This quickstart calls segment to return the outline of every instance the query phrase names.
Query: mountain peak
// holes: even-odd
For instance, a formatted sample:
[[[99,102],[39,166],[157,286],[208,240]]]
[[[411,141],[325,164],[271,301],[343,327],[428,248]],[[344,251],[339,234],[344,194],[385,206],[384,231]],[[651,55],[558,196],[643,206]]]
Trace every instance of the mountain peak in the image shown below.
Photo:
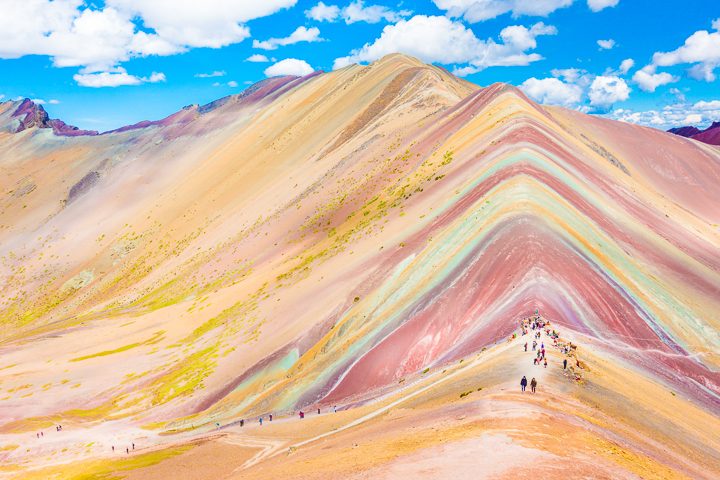
[[[48,113],[40,104],[28,98],[24,98],[17,106],[10,117],[19,122],[19,123],[13,132],[18,133],[30,128],[37,128],[42,129],[47,128],[51,128],[56,135],[64,136],[97,135],[98,131],[82,130],[77,127],[67,124],[59,119],[50,119]]]

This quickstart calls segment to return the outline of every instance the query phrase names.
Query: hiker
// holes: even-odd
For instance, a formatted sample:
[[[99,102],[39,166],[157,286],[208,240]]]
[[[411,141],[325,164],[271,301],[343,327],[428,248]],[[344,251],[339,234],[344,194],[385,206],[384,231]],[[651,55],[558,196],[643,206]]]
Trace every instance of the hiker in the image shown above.
[[[244,425],[244,419],[241,419],[240,422],[240,426],[243,427]]]
[[[567,367],[567,359],[564,359],[563,362],[563,369],[565,370]]]
[[[321,412],[320,408],[319,407],[317,410],[318,416]]]
[[[535,393],[536,391],[537,382],[535,378],[533,377],[531,381],[531,389],[532,393]]]
[[[302,420],[304,417],[304,412],[302,411],[299,412],[299,416]]]
[[[259,423],[261,427],[263,423],[263,418],[261,417],[259,417]]]
[[[532,348],[533,352],[534,351],[536,350],[537,342],[535,341],[533,341]]]
[[[525,376],[523,376],[520,383],[521,387],[521,391],[524,392],[526,389],[527,384],[527,380]]]
[[[115,449],[114,445],[111,447],[113,452],[115,451]]]
[[[337,406],[334,406],[333,409],[334,413],[337,413]]]
[[[129,454],[129,448],[126,447],[126,454]]]
[[[524,351],[527,352],[528,343],[526,342],[525,341],[524,347]]]
[[[135,450],[135,445],[136,444],[132,443],[132,450]]]
[[[273,415],[271,414],[269,414],[269,421],[271,421],[271,423],[273,419]]]
[[[545,357],[544,362],[544,368],[547,368],[547,360]]]

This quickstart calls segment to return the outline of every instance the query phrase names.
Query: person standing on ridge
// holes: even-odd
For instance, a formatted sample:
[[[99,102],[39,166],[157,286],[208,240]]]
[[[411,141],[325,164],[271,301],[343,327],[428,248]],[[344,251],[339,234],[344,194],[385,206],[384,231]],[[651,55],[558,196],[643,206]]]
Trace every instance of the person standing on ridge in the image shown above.
[[[531,381],[531,389],[532,393],[535,393],[536,391],[537,382],[535,378],[533,377]]]
[[[521,391],[524,392],[526,389],[527,384],[527,380],[525,376],[523,376],[520,383],[521,387]]]
[[[261,417],[259,417],[259,423],[261,427],[263,423],[263,418]]]
[[[527,352],[528,343],[526,342],[525,341],[524,347],[524,351]]]
[[[563,362],[563,369],[565,370],[567,367],[567,359],[564,359]]]

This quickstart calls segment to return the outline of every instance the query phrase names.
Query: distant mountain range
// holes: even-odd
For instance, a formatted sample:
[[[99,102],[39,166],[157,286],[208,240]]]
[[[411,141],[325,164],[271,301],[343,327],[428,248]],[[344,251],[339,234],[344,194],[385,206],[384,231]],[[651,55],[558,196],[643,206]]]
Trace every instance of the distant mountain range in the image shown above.
[[[713,122],[707,129],[702,130],[694,126],[685,126],[669,129],[668,132],[681,136],[694,139],[709,144],[716,145],[720,145],[720,122]]]

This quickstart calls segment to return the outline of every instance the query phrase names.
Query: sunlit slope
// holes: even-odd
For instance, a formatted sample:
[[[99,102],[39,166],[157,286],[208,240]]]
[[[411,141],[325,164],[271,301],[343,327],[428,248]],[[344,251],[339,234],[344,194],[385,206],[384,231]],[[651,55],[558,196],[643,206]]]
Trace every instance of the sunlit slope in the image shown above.
[[[720,229],[720,155],[716,149],[661,132],[534,104],[515,88],[499,84],[480,89],[408,57],[394,55],[367,67],[357,66],[300,79],[270,79],[247,94],[207,108],[191,107],[157,124],[91,137],[59,137],[44,129],[0,133],[2,326],[0,405],[4,421],[0,431],[12,436],[60,420],[91,430],[112,419],[156,431],[190,429],[270,412],[370,399],[386,394],[407,376],[478,352],[516,330],[517,319],[538,309],[558,325],[594,339],[619,362],[633,365],[641,376],[681,393],[697,410],[713,413],[720,407]]]

